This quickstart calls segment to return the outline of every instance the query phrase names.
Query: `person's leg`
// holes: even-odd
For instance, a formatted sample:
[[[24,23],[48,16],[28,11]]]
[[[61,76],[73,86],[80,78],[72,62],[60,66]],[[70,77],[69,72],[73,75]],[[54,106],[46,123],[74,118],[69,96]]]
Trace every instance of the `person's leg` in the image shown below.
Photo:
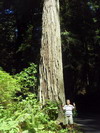
[[[73,126],[73,117],[72,114],[69,118],[69,122],[72,128]]]
[[[65,116],[65,122],[66,128],[68,125],[68,118],[69,117]]]
[[[69,123],[72,124],[73,124],[73,118],[72,114],[69,118]]]

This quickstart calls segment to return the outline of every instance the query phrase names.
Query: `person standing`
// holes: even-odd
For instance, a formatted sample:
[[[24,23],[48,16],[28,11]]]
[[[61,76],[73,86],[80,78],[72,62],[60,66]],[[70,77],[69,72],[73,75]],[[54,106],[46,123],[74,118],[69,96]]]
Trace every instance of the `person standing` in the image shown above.
[[[63,110],[65,111],[65,124],[66,126],[71,125],[72,128],[73,126],[73,109],[77,108],[75,107],[75,103],[72,104],[74,105],[71,104],[69,99],[68,98],[66,102],[67,104],[63,106]]]

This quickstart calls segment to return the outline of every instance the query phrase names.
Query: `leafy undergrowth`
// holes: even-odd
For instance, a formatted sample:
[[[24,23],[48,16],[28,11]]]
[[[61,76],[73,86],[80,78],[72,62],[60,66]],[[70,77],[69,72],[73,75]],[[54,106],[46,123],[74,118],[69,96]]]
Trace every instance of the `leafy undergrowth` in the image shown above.
[[[12,76],[5,72],[1,70],[0,71],[0,133],[81,133],[78,127],[73,128],[66,128],[60,124],[58,125],[56,121],[58,114],[58,107],[57,103],[49,101],[48,100],[45,106],[43,106],[41,105],[36,95],[31,91],[29,90],[35,90],[33,89],[32,89],[32,85],[35,89],[37,82],[37,80],[35,75],[37,71],[36,70],[36,65],[35,67],[33,63],[30,67],[21,72],[21,73],[14,76]],[[19,92],[23,94],[21,95],[15,95]],[[31,75],[31,71],[33,72]]]
[[[8,108],[5,109],[1,104],[0,109],[0,133],[79,133],[79,129],[69,128],[65,129],[60,125],[56,124],[55,115],[53,119],[53,116],[51,114],[54,113],[54,111],[56,115],[57,111],[57,106],[53,103],[48,102],[48,105],[50,106],[46,106],[43,108],[41,108],[41,104],[38,101],[35,94],[30,94],[26,99],[22,100],[21,99],[18,101],[8,105]],[[52,112],[50,115],[50,113],[48,112]]]

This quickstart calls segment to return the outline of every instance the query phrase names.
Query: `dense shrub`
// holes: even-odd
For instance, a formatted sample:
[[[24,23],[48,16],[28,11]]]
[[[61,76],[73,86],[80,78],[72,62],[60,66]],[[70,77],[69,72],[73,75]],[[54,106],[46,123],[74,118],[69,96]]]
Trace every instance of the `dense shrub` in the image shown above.
[[[20,91],[20,86],[17,81],[17,80],[12,77],[12,76],[5,72],[1,70],[0,71],[0,103],[4,105],[5,103],[5,105],[10,102],[11,102],[11,101],[14,97],[17,91]]]
[[[49,104],[47,104],[51,107],[46,106],[43,108],[41,108],[41,105],[37,99],[35,94],[29,94],[27,98],[21,101],[19,101],[15,102],[14,106],[9,106],[9,108],[5,109],[0,106],[1,107],[0,112],[0,114],[3,114],[0,117],[0,133],[66,133],[70,132],[76,133],[81,132],[77,130],[76,131],[72,129],[62,129],[62,127],[61,126],[57,124],[55,120],[50,119],[50,117],[48,113],[46,115],[46,112],[54,111],[55,110],[56,112],[57,107],[53,104],[50,101]],[[9,114],[9,115],[6,114],[10,113]]]
[[[57,103],[49,101],[48,100],[45,106],[43,106],[41,105],[38,100],[36,93],[34,94],[33,92],[37,92],[33,89],[36,87],[37,82],[36,73],[37,75],[37,70],[36,65],[32,64],[27,68],[23,71],[13,77],[7,73],[1,70],[0,71],[0,133],[65,133],[69,132],[68,129],[62,129],[62,127],[56,123],[56,119],[58,115],[58,107]],[[25,94],[26,93],[27,94],[26,97],[18,96],[16,94],[17,92],[21,92]],[[79,131],[76,131],[72,133],[76,133]]]
[[[18,102],[19,101],[15,102],[15,106],[11,106],[10,108],[5,110],[1,107],[2,109],[2,111],[0,111],[1,114],[3,114],[0,119],[0,131],[3,133],[12,133],[25,132],[25,131],[29,133],[36,133],[34,132],[38,133],[42,131],[43,129],[44,133],[47,132],[48,132],[49,129],[55,131],[56,129],[56,122],[55,125],[53,128],[51,126],[53,123],[50,119],[49,117],[41,107],[41,106],[37,100],[36,97],[36,95],[32,94],[30,94],[27,98],[23,100]],[[13,114],[12,112],[9,116],[6,115],[9,110],[12,110]],[[52,106],[52,110],[54,108],[56,108]],[[45,109],[48,110],[48,109],[49,108]],[[47,127],[48,125],[48,129]]]
[[[18,82],[21,86],[21,92],[23,93],[32,92],[37,93],[37,65],[33,63],[31,63],[29,67],[24,69],[24,70],[14,76],[17,80]]]

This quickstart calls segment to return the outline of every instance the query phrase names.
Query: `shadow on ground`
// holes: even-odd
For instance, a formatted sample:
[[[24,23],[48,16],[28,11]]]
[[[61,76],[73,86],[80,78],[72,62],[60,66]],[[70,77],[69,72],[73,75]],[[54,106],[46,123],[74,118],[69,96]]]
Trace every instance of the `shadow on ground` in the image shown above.
[[[82,129],[84,133],[100,133],[100,115],[95,115],[97,114],[93,115],[95,114],[86,114],[82,115],[82,114],[78,116],[79,117],[75,119],[75,122],[78,123],[78,124]]]

